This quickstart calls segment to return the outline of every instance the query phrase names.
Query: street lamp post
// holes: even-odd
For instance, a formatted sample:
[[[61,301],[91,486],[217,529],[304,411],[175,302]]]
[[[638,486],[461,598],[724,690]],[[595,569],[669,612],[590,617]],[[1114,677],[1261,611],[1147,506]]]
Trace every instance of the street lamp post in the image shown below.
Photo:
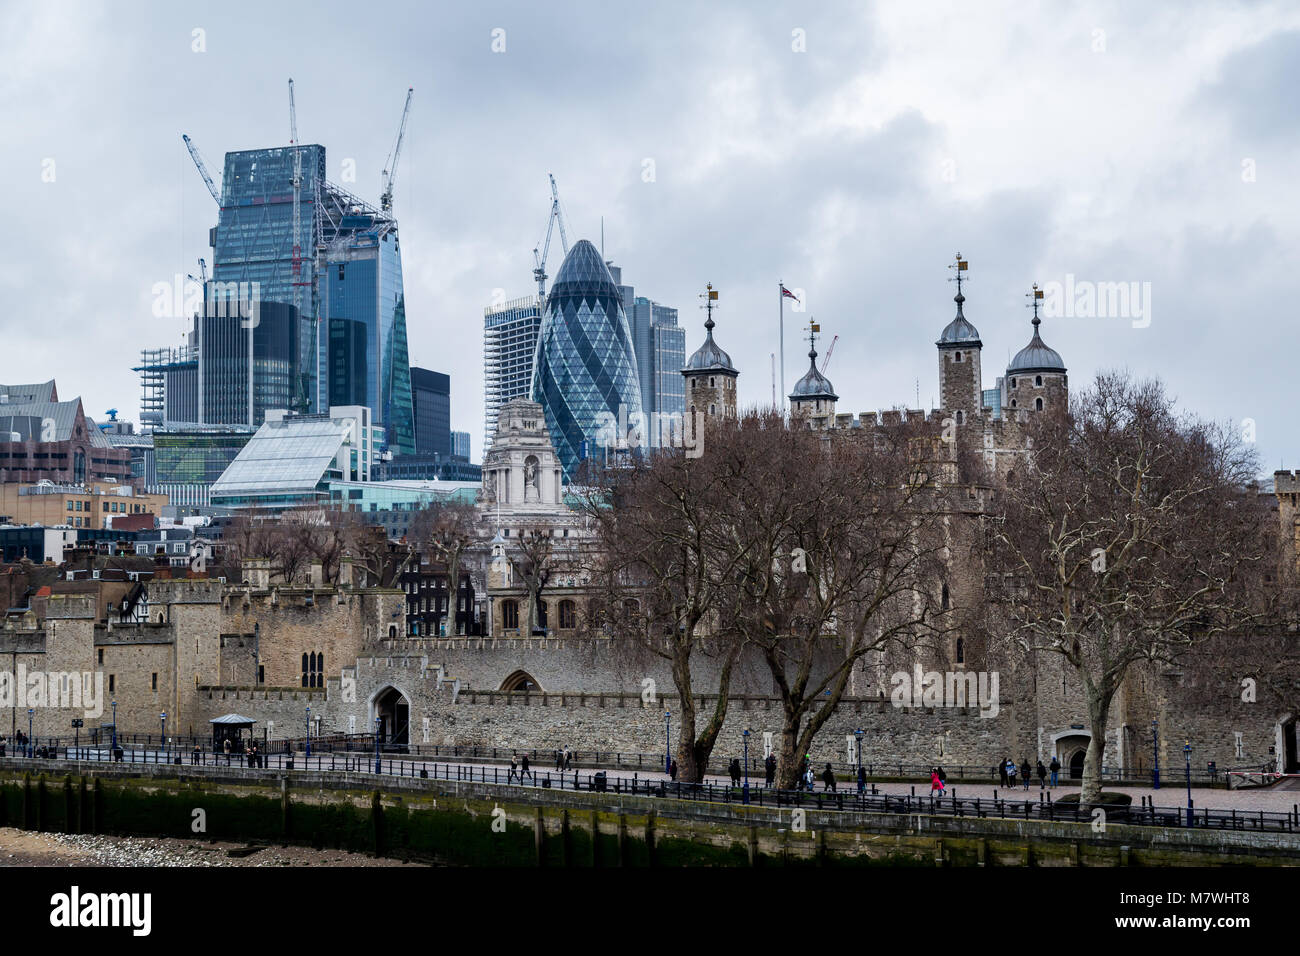
[[[665,715],[666,747],[665,773],[671,773],[671,746],[670,723],[671,712],[666,710]]]
[[[27,712],[29,717],[29,731],[27,744],[28,746],[28,757],[34,756],[34,744],[32,739],[34,708],[29,708]]]
[[[310,746],[311,722],[311,709],[309,704],[306,708],[306,734],[305,755],[307,759],[311,756]]]
[[[1191,750],[1189,741],[1185,741],[1184,751],[1186,763],[1186,771],[1187,793],[1188,800],[1187,807],[1187,826],[1191,828],[1194,824],[1194,807],[1192,798],[1190,776],[1190,758]]]
[[[166,757],[166,742],[165,727],[167,715],[166,712],[161,712],[160,717],[161,727],[160,746],[163,752],[164,760]]]
[[[749,804],[749,798],[748,761],[748,741],[751,731],[747,728],[742,733],[744,745],[744,783],[742,795],[742,803]]]
[[[1158,721],[1154,718],[1152,722],[1153,730],[1153,789],[1157,790],[1160,789],[1159,755],[1158,736]]]
[[[115,757],[117,747],[116,734],[116,700],[111,701],[112,715],[112,721],[111,734],[112,736],[110,757]]]
[[[377,715],[375,719],[375,773],[380,775],[381,771],[380,742],[382,720],[381,716]]]
[[[861,780],[861,772],[862,768],[861,759],[861,743],[864,732],[860,727],[854,731],[856,751],[856,767],[855,778],[858,782],[857,784],[859,793],[863,792],[863,784]]]

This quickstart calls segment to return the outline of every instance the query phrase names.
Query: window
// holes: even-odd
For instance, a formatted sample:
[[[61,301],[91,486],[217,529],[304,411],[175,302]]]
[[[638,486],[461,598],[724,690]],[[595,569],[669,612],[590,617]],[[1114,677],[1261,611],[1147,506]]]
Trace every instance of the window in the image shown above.
[[[960,363],[962,360],[962,355],[961,351],[955,351],[955,362]]]
[[[1013,408],[1017,407],[1017,402],[1016,398],[1011,400],[1011,405]]]
[[[562,629],[573,629],[576,625],[576,610],[574,601],[566,599],[559,602],[559,627]]]
[[[956,423],[960,425],[964,423],[964,412],[959,409],[956,413]]]
[[[1035,376],[1035,385],[1040,388],[1043,384],[1043,380],[1041,375]]]
[[[109,502],[103,502],[103,512],[107,513],[110,511]]]
[[[318,688],[323,686],[323,654],[311,653],[302,655],[302,687],[311,688]],[[262,671],[259,666],[259,679],[262,675]]]
[[[115,693],[115,675],[110,673],[109,678],[109,690],[110,694]]]
[[[257,681],[259,685],[265,683],[265,666],[260,664],[259,663],[257,671]]]
[[[950,606],[950,597],[948,584],[946,582],[942,584],[941,595],[941,608],[947,610]]]
[[[504,629],[515,629],[519,626],[518,603],[514,600],[505,600],[502,604],[502,624]]]
[[[1041,411],[1044,406],[1043,399],[1040,397],[1036,399],[1036,410]]]
[[[715,377],[710,377],[709,382],[709,387],[714,388],[716,384]]]
[[[959,637],[956,641],[956,663],[964,663],[964,639]]]
[[[151,678],[151,688],[155,693],[157,690],[158,680],[158,676],[156,672],[153,672]]]

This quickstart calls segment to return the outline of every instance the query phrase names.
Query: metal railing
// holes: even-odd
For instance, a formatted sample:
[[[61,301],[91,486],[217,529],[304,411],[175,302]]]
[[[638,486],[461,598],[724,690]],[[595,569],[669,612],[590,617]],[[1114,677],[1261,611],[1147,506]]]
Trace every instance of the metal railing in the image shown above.
[[[885,794],[872,784],[859,791],[853,786],[792,790],[767,787],[760,779],[741,786],[724,783],[684,783],[656,777],[611,777],[601,771],[560,773],[531,767],[528,773],[496,765],[474,765],[427,762],[355,752],[304,753],[260,753],[260,768],[251,768],[249,755],[184,751],[179,748],[146,750],[84,746],[80,748],[49,748],[48,760],[241,768],[282,772],[308,771],[453,781],[501,786],[516,785],[547,789],[622,794],[713,803],[898,815],[925,814],[945,816],[1092,823],[1092,808],[1080,809],[1079,803],[1054,801],[1049,790],[1040,792],[1038,799],[1017,800],[1000,797],[960,797],[954,788],[939,794]],[[1284,813],[1227,808],[1157,807],[1145,796],[1139,806],[1106,805],[1106,822],[1146,826],[1300,833],[1300,803]]]

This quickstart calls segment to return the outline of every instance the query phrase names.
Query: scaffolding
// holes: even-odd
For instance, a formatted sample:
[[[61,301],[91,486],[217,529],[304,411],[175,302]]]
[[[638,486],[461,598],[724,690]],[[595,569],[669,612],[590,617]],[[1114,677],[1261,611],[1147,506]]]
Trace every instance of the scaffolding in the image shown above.
[[[141,385],[140,419],[142,431],[150,431],[163,426],[166,416],[166,383],[167,373],[181,366],[198,361],[198,348],[189,346],[141,350],[141,364],[131,369],[140,375]]]

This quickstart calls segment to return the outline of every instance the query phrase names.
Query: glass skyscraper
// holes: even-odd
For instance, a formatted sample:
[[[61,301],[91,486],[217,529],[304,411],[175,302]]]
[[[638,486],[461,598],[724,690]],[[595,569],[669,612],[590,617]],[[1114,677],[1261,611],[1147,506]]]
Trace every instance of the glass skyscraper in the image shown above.
[[[302,410],[314,408],[319,400],[313,371],[317,314],[314,299],[316,238],[319,234],[320,192],[325,180],[326,156],[323,145],[301,145],[302,181],[298,196],[300,225],[298,236],[293,235],[295,149],[286,147],[228,152],[225,157],[220,218],[213,237],[213,283],[258,283],[260,303],[280,303],[299,307],[291,403]]]
[[[602,417],[607,413],[617,422],[635,423],[642,415],[641,391],[636,356],[619,288],[594,244],[583,239],[570,249],[547,297],[535,358],[531,391],[532,399],[542,405],[547,425],[567,479],[571,479],[584,455],[594,453]]]
[[[408,352],[400,244],[395,222],[371,209],[354,208],[335,226],[322,254],[319,306],[323,329],[329,332],[318,337],[318,372],[331,406],[356,404],[372,408],[375,424],[384,426],[389,449],[395,454],[414,454],[416,444],[411,375]],[[363,348],[359,361],[357,349]]]

